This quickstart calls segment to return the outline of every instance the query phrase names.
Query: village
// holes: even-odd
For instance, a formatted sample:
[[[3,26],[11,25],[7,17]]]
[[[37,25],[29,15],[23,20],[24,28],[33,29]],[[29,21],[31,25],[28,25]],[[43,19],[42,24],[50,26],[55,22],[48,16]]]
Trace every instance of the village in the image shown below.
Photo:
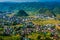
[[[45,36],[42,38],[41,39],[45,39],[44,37],[46,37],[48,36],[50,40],[51,38],[52,40],[55,39],[57,40],[58,38],[60,40],[60,33],[59,35],[60,31],[59,33],[60,28],[60,24],[50,24],[48,23],[44,25],[34,24],[35,21],[39,21],[38,20],[43,22],[43,21],[51,19],[53,20],[57,20],[59,19],[57,19],[53,16],[50,17],[42,14],[37,15],[33,16],[23,17],[17,17],[15,16],[9,17],[5,15],[6,14],[2,15],[0,14],[1,15],[0,18],[0,35],[6,36],[19,35],[21,36],[22,40],[26,40],[24,39],[29,40],[28,38],[31,38],[28,36],[33,34],[32,33],[42,34],[40,35],[38,35],[42,37],[42,35]],[[26,37],[27,35],[27,39]],[[8,13],[9,13],[9,12],[8,11]],[[44,20],[41,20],[42,19]],[[33,21],[34,21],[34,22],[33,23]],[[60,22],[60,21],[59,21],[59,22]]]

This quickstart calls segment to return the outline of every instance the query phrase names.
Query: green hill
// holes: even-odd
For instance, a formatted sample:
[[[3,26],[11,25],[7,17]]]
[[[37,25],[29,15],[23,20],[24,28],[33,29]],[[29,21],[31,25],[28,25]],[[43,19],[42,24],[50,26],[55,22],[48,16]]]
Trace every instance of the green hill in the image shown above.
[[[16,16],[20,16],[18,17],[24,16],[28,16],[28,14],[23,10],[19,10],[19,12],[14,15]]]

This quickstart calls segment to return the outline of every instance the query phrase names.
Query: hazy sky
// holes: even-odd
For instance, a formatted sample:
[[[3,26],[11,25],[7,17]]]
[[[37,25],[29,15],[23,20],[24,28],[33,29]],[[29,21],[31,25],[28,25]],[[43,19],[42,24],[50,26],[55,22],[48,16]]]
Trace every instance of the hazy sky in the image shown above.
[[[52,1],[60,1],[58,0],[0,0],[0,2],[7,2],[5,1],[12,2],[38,2],[43,1],[41,2]]]

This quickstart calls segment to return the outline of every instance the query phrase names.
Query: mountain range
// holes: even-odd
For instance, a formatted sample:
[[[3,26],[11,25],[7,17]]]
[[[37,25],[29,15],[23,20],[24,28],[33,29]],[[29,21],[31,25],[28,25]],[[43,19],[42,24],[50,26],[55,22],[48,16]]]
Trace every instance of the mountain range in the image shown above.
[[[17,12],[15,11],[23,10],[29,15],[41,14],[41,13],[45,14],[45,13],[49,14],[49,13],[57,15],[58,14],[60,14],[60,2],[21,2],[23,3],[15,2],[0,2],[0,11],[12,11]]]

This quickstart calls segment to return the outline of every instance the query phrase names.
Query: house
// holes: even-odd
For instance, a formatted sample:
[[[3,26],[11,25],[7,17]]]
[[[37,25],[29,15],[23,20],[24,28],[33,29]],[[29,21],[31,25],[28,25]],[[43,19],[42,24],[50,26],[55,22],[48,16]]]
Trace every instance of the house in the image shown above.
[[[41,26],[39,25],[35,25],[35,30],[36,32],[40,32],[41,28]]]
[[[56,24],[56,29],[59,30],[60,30],[60,24]]]

